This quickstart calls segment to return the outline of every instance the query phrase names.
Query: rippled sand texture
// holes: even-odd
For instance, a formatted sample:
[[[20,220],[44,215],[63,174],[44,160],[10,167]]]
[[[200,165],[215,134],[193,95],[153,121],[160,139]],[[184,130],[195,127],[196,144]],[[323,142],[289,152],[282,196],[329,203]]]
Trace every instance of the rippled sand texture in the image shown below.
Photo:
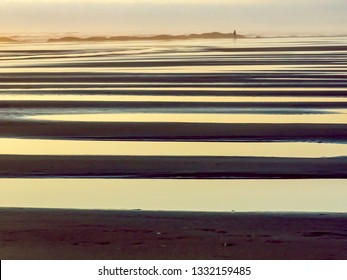
[[[13,44],[1,45],[0,106],[1,145],[0,156],[0,175],[4,177],[58,177],[62,176],[79,177],[198,178],[346,178],[347,162],[347,117],[346,80],[347,39],[343,37],[324,38],[294,38],[152,41],[121,42]],[[198,142],[240,142],[238,143],[199,143]],[[105,162],[96,167],[93,162]],[[151,168],[145,167],[152,161]]]
[[[347,37],[326,38],[278,38],[112,42],[72,42],[25,44],[0,44],[0,206],[9,208],[0,208],[0,259],[305,259],[346,259],[347,118]],[[55,210],[46,208],[74,208],[95,210]],[[322,214],[322,212],[341,212],[341,214]],[[122,209],[134,211],[110,211]]]

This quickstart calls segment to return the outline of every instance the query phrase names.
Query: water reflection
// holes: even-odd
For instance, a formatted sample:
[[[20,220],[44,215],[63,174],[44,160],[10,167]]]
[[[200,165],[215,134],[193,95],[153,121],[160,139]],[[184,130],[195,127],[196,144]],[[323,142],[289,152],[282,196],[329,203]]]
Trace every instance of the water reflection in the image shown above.
[[[0,101],[75,101],[112,101],[157,102],[199,102],[203,103],[214,102],[260,102],[258,103],[267,102],[346,102],[346,98],[342,97],[289,97],[279,97],[237,96],[166,96],[126,95],[112,95],[100,94],[94,95],[72,94],[0,94]]]
[[[238,96],[247,95],[253,95],[256,93],[266,96],[268,92],[272,96],[277,93],[283,94],[282,92],[286,94],[285,96],[290,96],[299,91],[304,97],[306,93],[310,95],[317,93],[323,93],[327,96],[330,96],[326,92],[332,92],[334,94],[339,94],[343,96],[347,89],[342,87],[340,88],[308,87],[293,87],[289,86],[277,87],[258,87],[254,86],[244,87],[234,87],[236,86],[228,87],[201,87],[197,86],[193,87],[149,87],[151,86],[145,87],[132,86],[126,87],[108,87],[106,83],[101,87],[92,88],[88,87],[75,87],[66,88],[61,86],[53,88],[39,87],[35,88],[19,87],[15,87],[15,85],[9,86],[10,89],[0,89],[0,93],[8,94],[9,92],[17,94],[30,94],[34,93],[41,94],[52,94],[58,92],[63,95],[71,92],[77,95],[90,94],[101,94],[105,93],[114,94],[125,94],[128,92],[135,93],[139,96],[143,95],[148,96],[155,96],[167,94],[167,95],[182,96],[182,95],[193,96],[201,95],[208,92],[210,96],[214,96],[222,94],[223,96],[237,94]]]
[[[347,124],[347,110],[326,110],[324,115],[319,111],[315,112],[313,109],[308,115],[306,111],[295,110],[295,114],[281,114],[277,111],[273,111],[273,115],[269,109],[263,114],[256,113],[252,114],[245,114],[236,110],[233,114],[218,114],[186,113],[132,113],[98,114],[88,114],[44,115],[37,115],[25,117],[27,119],[36,120],[59,121],[99,122],[159,122],[163,123],[167,122],[190,123],[299,123],[314,124],[318,123],[325,124]]]
[[[206,142],[158,142],[136,141],[88,141],[66,140],[50,140],[22,139],[0,138],[0,154],[4,154],[11,155],[15,154],[28,155],[120,155],[147,156],[151,155],[162,156],[256,156],[279,157],[307,157],[311,158],[326,157],[347,156],[347,145],[343,144],[325,143],[299,143],[293,142],[289,143],[283,142],[268,143],[256,142],[236,143]]]
[[[347,195],[346,180],[144,180],[120,179],[0,179],[0,206],[5,207],[73,208],[88,209],[131,209],[154,210],[205,211],[276,211],[317,212],[347,212],[346,199]]]
[[[33,124],[30,120],[97,122],[265,123],[347,124],[347,110],[332,109],[307,111],[297,110],[292,114],[279,113],[274,111],[225,114],[217,114],[206,102],[339,102],[347,98],[331,98],[331,96],[345,96],[347,83],[345,79],[347,51],[340,47],[338,52],[334,46],[346,46],[346,38],[330,38],[264,38],[237,40],[210,40],[117,42],[1,45],[0,56],[1,61],[0,100],[83,101],[129,101],[204,102],[209,114],[194,113],[156,114],[152,112],[124,114],[76,114],[77,108],[71,107],[75,114],[66,115],[59,111],[57,115],[30,116],[24,119],[28,125]],[[346,199],[347,195],[346,180],[162,180],[76,179],[0,179],[0,207],[39,207],[62,208],[172,210],[213,211],[288,211],[347,212]],[[347,145],[340,144],[296,143],[179,143],[159,142],[39,140],[35,139],[13,139],[1,138],[0,143],[0,154],[44,155],[163,155],[258,156],[289,157],[330,157],[347,155]],[[27,108],[3,107],[4,111],[15,111],[25,115],[45,112],[52,113],[53,102],[46,102],[44,107]],[[299,97],[324,94],[324,98]],[[286,47],[281,50],[271,51],[272,47]],[[182,62],[180,66],[171,62]],[[305,49],[292,47],[311,47]],[[283,95],[296,97],[279,97]]]

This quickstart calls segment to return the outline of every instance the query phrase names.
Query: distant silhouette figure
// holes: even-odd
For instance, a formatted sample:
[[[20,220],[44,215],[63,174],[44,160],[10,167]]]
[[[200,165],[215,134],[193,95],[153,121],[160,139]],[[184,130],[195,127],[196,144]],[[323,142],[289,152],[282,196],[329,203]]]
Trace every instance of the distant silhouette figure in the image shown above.
[[[234,37],[238,36],[237,35],[237,33],[235,29],[233,33]]]

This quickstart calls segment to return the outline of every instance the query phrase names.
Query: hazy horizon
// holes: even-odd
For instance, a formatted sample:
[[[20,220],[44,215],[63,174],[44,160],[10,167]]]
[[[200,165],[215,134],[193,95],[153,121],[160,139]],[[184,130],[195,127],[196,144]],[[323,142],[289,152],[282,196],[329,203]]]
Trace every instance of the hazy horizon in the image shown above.
[[[345,15],[347,8],[347,2],[342,0],[308,0],[304,1],[294,0],[290,1],[282,0],[213,0],[191,1],[175,0],[130,0],[50,0],[6,0],[0,2],[0,34],[69,34],[132,35],[181,34],[216,32],[228,33],[236,29],[240,34],[249,35],[340,35],[347,34],[347,19]]]

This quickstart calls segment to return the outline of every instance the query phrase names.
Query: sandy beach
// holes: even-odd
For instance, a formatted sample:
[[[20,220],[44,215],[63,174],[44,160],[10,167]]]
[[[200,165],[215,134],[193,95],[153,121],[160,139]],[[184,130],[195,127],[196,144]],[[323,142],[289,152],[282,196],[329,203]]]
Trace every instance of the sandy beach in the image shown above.
[[[347,215],[344,209],[345,184],[347,177],[347,95],[346,64],[347,42],[345,37],[314,37],[211,39],[131,41],[91,41],[57,38],[52,41],[0,44],[0,143],[0,198],[0,259],[188,259],[321,259],[347,259]],[[197,209],[190,207],[196,199]],[[160,203],[151,202],[151,198],[158,199]]]
[[[70,210],[34,209],[11,209],[1,208],[0,213],[0,259],[7,259],[221,259],[319,259],[323,260],[334,259],[347,259],[346,227],[347,221],[346,214],[245,213],[161,212],[131,211]]]

